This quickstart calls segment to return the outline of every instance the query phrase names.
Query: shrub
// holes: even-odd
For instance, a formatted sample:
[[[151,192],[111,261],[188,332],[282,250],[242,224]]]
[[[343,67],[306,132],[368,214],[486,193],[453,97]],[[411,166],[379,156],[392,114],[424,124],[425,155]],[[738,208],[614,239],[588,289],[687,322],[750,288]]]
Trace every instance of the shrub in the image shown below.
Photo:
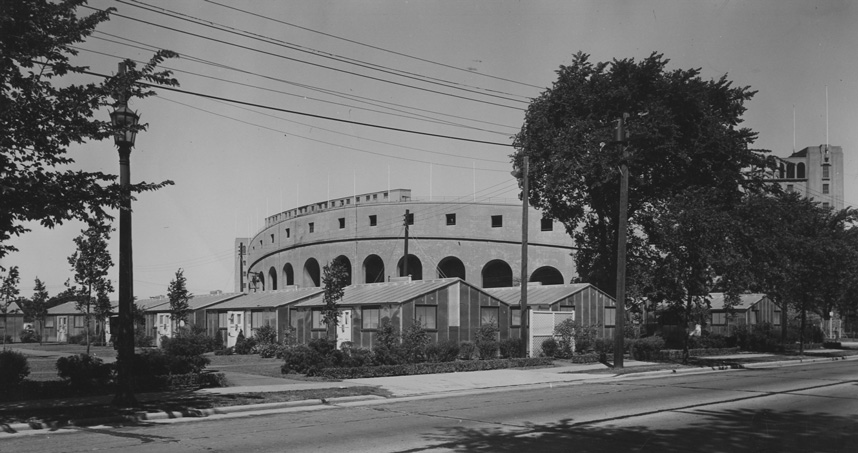
[[[213,340],[212,345],[214,351],[219,351],[225,349],[225,344],[223,336],[221,329],[219,329],[215,332],[215,336]]]
[[[17,386],[28,376],[30,372],[26,357],[22,354],[18,352],[9,350],[0,351],[0,389],[7,390]]]
[[[367,348],[351,347],[341,349],[343,358],[341,364],[342,367],[352,368],[357,367],[366,367],[375,365],[375,355],[373,351]]]
[[[464,341],[459,344],[459,358],[463,360],[472,360],[476,349],[476,345],[472,342],[468,341]]]
[[[542,342],[541,346],[542,356],[547,357],[555,357],[558,353],[560,349],[558,341],[552,337],[547,339]]]
[[[67,337],[67,343],[70,344],[81,345],[85,345],[86,343],[86,337],[85,333],[79,333],[81,334],[71,335]]]
[[[250,337],[248,338],[244,336],[242,331],[240,331],[235,343],[234,350],[235,354],[245,355],[253,353],[256,345],[257,341],[255,337]]]
[[[522,345],[522,340],[519,338],[508,338],[503,340],[499,344],[499,350],[501,358],[519,358],[523,356],[521,351]]]
[[[281,367],[282,374],[295,373],[301,373],[309,375],[314,375],[320,370],[325,367],[324,358],[317,350],[305,345],[296,345],[286,349],[283,354],[284,363]]]
[[[460,346],[455,340],[445,340],[427,345],[426,350],[426,357],[428,362],[448,362],[455,361],[460,354]]]
[[[412,324],[405,328],[401,336],[402,340],[401,349],[402,355],[407,363],[418,363],[426,360],[426,347],[430,341],[428,332],[420,325],[419,321],[415,320]]]
[[[21,332],[20,337],[20,343],[38,343],[41,339],[39,333],[34,330],[30,329],[26,329]]]
[[[780,337],[780,330],[775,328],[769,323],[762,323],[751,325],[741,325],[733,326],[731,333],[736,342],[736,346],[745,351],[770,352],[781,350]]]
[[[257,346],[258,352],[261,358],[270,358],[277,357],[281,346],[277,344],[273,344],[269,343],[270,344],[262,344]]]
[[[650,336],[634,340],[629,340],[628,345],[630,356],[637,360],[647,360],[654,354],[665,348],[665,340],[659,336]]]
[[[189,328],[185,327],[177,330],[175,338],[162,338],[161,348],[167,356],[171,356],[174,360],[186,362],[187,366],[179,371],[173,371],[174,374],[194,373],[198,373],[204,369],[211,361],[202,355],[209,351],[212,345],[211,339],[205,335],[204,330],[198,327]]]
[[[701,337],[690,337],[689,348],[719,349],[727,348],[727,338],[723,335],[707,331],[703,331]]]
[[[260,345],[275,344],[277,343],[277,331],[275,327],[270,325],[265,325],[256,329],[254,337],[256,341],[256,343]]]
[[[613,354],[614,350],[614,339],[596,339],[593,344],[593,348],[595,353],[600,354]],[[627,344],[636,340],[635,338],[624,338],[625,344]]]
[[[374,347],[376,361],[380,364],[393,365],[400,363],[404,361],[402,348],[399,342],[399,336],[394,325],[386,318],[380,322],[376,335],[376,341]]]
[[[106,364],[100,359],[96,357],[84,354],[58,358],[56,364],[56,368],[60,377],[68,381],[72,388],[76,390],[86,390],[93,387],[106,386],[111,379],[113,368],[112,364]]]
[[[153,337],[146,335],[145,328],[144,326],[136,326],[134,332],[134,341],[135,347],[152,347],[154,342]],[[116,337],[114,336],[114,342]]]
[[[553,333],[558,344],[558,351],[552,356],[559,358],[570,358],[573,354],[576,343],[575,339],[576,333],[580,328],[578,323],[571,318],[567,318],[559,324],[555,326]]]
[[[481,360],[493,359],[497,357],[498,351],[498,344],[497,335],[499,331],[497,325],[493,323],[489,323],[479,327],[476,333],[476,347]]]
[[[336,379],[346,379],[391,376],[412,375],[487,370],[551,365],[553,360],[549,358],[520,358],[518,359],[503,359],[472,361],[460,361],[441,363],[427,363],[392,365],[367,367],[347,368],[327,368],[320,371],[321,375]]]

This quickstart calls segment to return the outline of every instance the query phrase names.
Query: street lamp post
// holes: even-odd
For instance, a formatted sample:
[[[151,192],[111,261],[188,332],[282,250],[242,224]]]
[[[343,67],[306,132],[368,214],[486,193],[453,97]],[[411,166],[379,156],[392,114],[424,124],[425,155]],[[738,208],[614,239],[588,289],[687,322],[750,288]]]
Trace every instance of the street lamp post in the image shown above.
[[[133,318],[132,314],[133,304],[133,276],[130,179],[130,155],[136,136],[136,126],[139,121],[139,115],[127,107],[127,95],[123,93],[118,100],[116,109],[110,114],[112,124],[121,129],[115,135],[115,143],[118,148],[120,165],[120,189],[122,193],[119,216],[119,314],[117,386],[114,404],[122,406],[132,405],[136,403],[131,384],[131,368],[134,352]],[[125,73],[125,62],[119,64],[119,73]]]

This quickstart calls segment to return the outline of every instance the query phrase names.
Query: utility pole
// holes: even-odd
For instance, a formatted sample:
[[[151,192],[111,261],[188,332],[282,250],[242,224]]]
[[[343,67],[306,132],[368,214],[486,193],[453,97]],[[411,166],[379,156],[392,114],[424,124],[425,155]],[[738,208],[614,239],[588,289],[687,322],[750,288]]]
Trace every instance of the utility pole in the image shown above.
[[[522,238],[521,261],[521,276],[520,317],[521,315],[520,325],[522,344],[522,357],[527,357],[529,336],[528,335],[528,303],[527,299],[528,279],[528,222],[529,200],[529,186],[528,182],[529,164],[528,156],[523,156],[523,170],[522,175],[523,181],[522,204]]]
[[[402,276],[408,276],[408,268],[409,254],[408,250],[409,230],[409,223],[410,211],[406,210],[404,219],[405,235],[404,249],[403,266],[403,271]]]
[[[244,243],[239,243],[239,263],[240,285],[240,292],[244,292],[245,287],[244,284],[244,262],[243,258],[245,249]]]
[[[628,206],[628,178],[629,178],[627,161],[628,155],[627,139],[625,127],[625,121],[628,117],[629,113],[624,113],[618,120],[615,141],[622,149],[622,154],[620,166],[620,189],[617,257],[616,298],[614,344],[614,368],[623,369],[624,349],[624,308],[626,288],[625,282],[626,266],[627,216]]]

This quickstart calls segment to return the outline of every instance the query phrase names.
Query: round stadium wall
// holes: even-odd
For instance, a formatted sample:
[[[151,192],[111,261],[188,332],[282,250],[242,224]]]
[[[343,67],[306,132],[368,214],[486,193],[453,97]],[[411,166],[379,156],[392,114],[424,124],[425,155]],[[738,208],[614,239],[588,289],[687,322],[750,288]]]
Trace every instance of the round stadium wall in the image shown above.
[[[352,284],[381,282],[403,276],[406,212],[410,213],[408,249],[408,274],[413,280],[458,277],[476,286],[486,288],[517,285],[521,262],[521,205],[514,200],[461,201],[461,198],[422,200],[412,198],[406,188],[323,201],[267,217],[265,227],[251,238],[236,238],[236,291],[271,290],[292,286],[305,287],[320,286],[323,266],[336,260],[342,261],[350,271]],[[530,209],[528,217],[528,281],[546,284],[568,283],[575,274],[573,242],[560,223],[544,218],[538,210]]]

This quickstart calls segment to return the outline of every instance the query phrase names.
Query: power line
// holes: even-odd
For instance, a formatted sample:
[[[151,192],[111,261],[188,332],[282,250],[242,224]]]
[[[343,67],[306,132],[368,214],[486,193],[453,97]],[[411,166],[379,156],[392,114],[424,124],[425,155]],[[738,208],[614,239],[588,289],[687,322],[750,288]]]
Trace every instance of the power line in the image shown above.
[[[380,106],[394,111],[398,111],[403,114],[398,114],[371,109],[364,108],[359,106],[341,103],[317,98],[309,97],[293,93],[225,79],[166,66],[163,66],[164,69],[195,76],[224,82],[237,85],[271,92],[318,102],[336,105],[384,115],[389,115],[398,117],[463,128],[501,135],[509,136],[503,132],[480,128],[450,121],[442,120],[423,115],[392,109],[388,107]],[[70,46],[73,49],[124,60],[122,57],[104,52],[97,51],[80,47]],[[128,46],[126,44],[118,43],[114,41],[106,40],[106,41]],[[136,62],[145,64],[145,62],[138,60],[132,60]],[[131,46],[135,48],[142,49],[141,47]],[[96,37],[96,39],[105,39]]]
[[[469,121],[517,130],[518,127],[430,110],[356,95],[295,82],[230,66],[183,53],[181,58],[194,62],[251,75],[285,84],[355,101],[403,113],[437,120],[437,118],[406,112],[388,106],[392,106]],[[96,34],[102,34],[148,47],[147,49],[94,36],[94,38],[138,49],[157,51],[158,47],[96,30]],[[348,105],[284,92],[262,87],[256,87],[263,90],[271,91],[337,105],[352,107]],[[217,78],[176,69],[176,71],[252,87],[256,86]],[[490,131],[465,125],[460,126],[500,134],[506,133]],[[453,126],[459,123],[448,122]],[[364,109],[365,110],[375,112],[374,110]],[[87,50],[91,53],[96,51]],[[352,108],[362,108],[356,106]]]
[[[416,86],[393,81],[345,70],[310,62],[242,45],[198,34],[144,20],[131,17],[115,13],[110,14],[129,20],[146,24],[156,27],[195,37],[262,54],[286,60],[305,64],[346,74],[390,84],[418,90],[450,97],[511,109],[519,110],[521,108],[493,102],[481,100]],[[97,8],[82,5],[83,7],[99,11],[104,11]],[[524,101],[515,101],[525,103]]]
[[[262,15],[238,8],[226,5],[210,0],[202,0],[204,1],[219,6],[285,25],[325,36],[388,53],[407,58],[444,67],[472,74],[521,85],[539,89],[545,89],[545,87],[530,84],[487,74],[474,72],[469,70],[438,62],[394,51],[338,36],[287,22]]]
[[[342,119],[286,109],[227,98],[161,85],[138,81],[137,85],[161,89],[204,98],[212,99],[269,110],[282,112],[332,121],[355,125],[426,136],[484,144],[509,147],[513,146],[512,144],[486,141],[426,132],[392,127],[375,124]],[[79,71],[79,73],[106,78],[112,77],[105,74],[84,70]],[[50,64],[43,62],[36,62],[36,63],[50,66]]]
[[[133,4],[122,0],[117,0],[118,2],[152,12],[217,30],[261,41],[304,53],[385,73],[472,93],[485,95],[515,102],[524,102],[531,101],[530,97],[469,85],[419,74],[336,54],[329,52],[325,52],[245,30],[221,24],[187,14],[148,4],[139,0],[130,0]],[[460,87],[465,87],[483,91],[522,98],[528,101],[523,101],[493,94],[488,94]]]
[[[472,169],[472,167],[459,166],[451,164],[439,163],[386,154],[333,143],[322,140],[312,138],[289,132],[289,133],[276,129],[217,113],[201,108],[166,98],[159,97],[155,99],[161,99],[178,104],[213,115],[221,117],[249,125],[280,133],[286,136],[292,136],[319,143],[351,150],[364,153],[390,158],[415,162],[449,167],[453,168]],[[485,168],[478,168],[483,171],[508,172],[508,170],[501,170]],[[438,154],[445,154],[443,153],[434,152]],[[495,162],[501,163],[499,160]],[[312,127],[314,126],[306,125]]]

